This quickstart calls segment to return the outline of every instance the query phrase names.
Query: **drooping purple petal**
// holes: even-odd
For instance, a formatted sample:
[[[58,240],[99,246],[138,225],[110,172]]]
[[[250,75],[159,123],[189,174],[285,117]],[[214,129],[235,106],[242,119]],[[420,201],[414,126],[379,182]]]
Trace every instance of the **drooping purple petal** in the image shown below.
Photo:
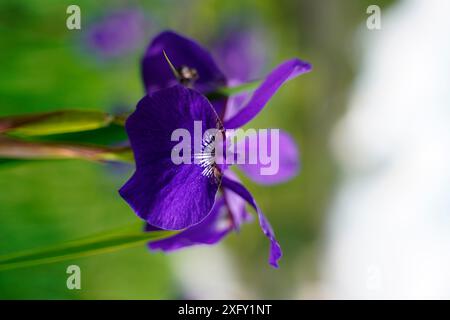
[[[172,31],[164,31],[155,38],[147,49],[142,64],[142,70],[144,83],[148,93],[151,94],[157,90],[169,87],[177,83],[177,82],[163,54],[163,49],[176,69],[184,66],[196,69],[198,74],[198,78],[195,82],[194,88],[203,93],[207,93],[216,90],[217,88],[226,84],[226,80],[224,74],[220,71],[209,52],[193,40],[182,36]]]
[[[264,107],[269,100],[282,85],[285,82],[297,76],[310,71],[312,68],[309,63],[297,59],[293,59],[285,62],[277,67],[269,74],[258,88],[253,94],[246,106],[232,118],[225,122],[224,126],[228,129],[240,128],[254,118]]]
[[[95,53],[104,58],[108,58],[117,57],[131,52],[139,47],[145,38],[146,30],[150,27],[141,11],[133,8],[129,8],[109,13],[88,27],[86,34],[86,41],[89,48]]]
[[[222,185],[223,187],[231,190],[240,196],[250,204],[257,212],[259,220],[260,226],[263,232],[270,241],[270,245],[269,264],[278,269],[278,261],[282,255],[281,247],[275,237],[275,234],[270,224],[256,203],[253,197],[247,189],[243,185],[224,176],[222,179]]]
[[[218,242],[233,229],[233,226],[225,206],[224,207],[225,202],[223,198],[216,201],[211,211],[205,219],[199,223],[183,231],[178,234],[168,238],[151,242],[148,245],[151,250],[171,251],[194,245],[203,244],[211,245]],[[149,231],[155,231],[154,227],[147,225],[146,230]]]
[[[212,208],[219,183],[212,177],[202,175],[203,168],[197,164],[173,164],[171,157],[172,148],[180,142],[171,140],[172,132],[176,129],[184,128],[194,138],[194,121],[202,121],[202,133],[208,129],[215,128],[217,119],[212,106],[206,98],[196,91],[177,85],[171,88],[161,90],[150,96],[144,97],[138,104],[135,112],[127,119],[126,128],[134,154],[136,166],[136,171],[129,181],[118,191],[139,216],[153,226],[169,230],[180,230],[196,224],[203,220],[208,214]],[[194,139],[191,139],[191,149],[194,150]]]
[[[233,220],[234,227],[237,231],[243,223],[248,222],[252,220],[252,216],[247,212],[246,207],[246,201],[241,197],[233,191],[229,189],[223,189],[223,196],[225,200]],[[237,176],[233,171],[229,170],[225,170],[224,175],[229,179],[237,182],[241,182]]]
[[[287,133],[280,130],[278,135],[273,135],[273,130],[269,129],[266,135],[266,139],[262,139],[263,132],[261,130],[257,136],[257,145],[250,144],[248,139],[243,139],[238,142],[237,150],[245,150],[246,160],[244,164],[238,164],[238,167],[250,178],[257,183],[270,185],[285,182],[296,176],[300,168],[300,161],[299,152],[296,144],[292,137]],[[257,160],[255,164],[250,164],[249,157],[250,154],[256,155],[255,158]],[[263,154],[268,156],[270,163],[263,161]],[[278,136],[278,141],[272,141],[272,138]],[[269,166],[274,169],[268,170]],[[274,154],[270,153],[274,150]],[[263,174],[265,169],[265,174]]]

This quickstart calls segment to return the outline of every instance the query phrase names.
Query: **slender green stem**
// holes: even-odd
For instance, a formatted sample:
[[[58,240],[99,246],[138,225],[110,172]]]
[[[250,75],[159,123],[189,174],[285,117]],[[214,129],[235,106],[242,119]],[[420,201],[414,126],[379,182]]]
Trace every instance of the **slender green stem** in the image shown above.
[[[241,93],[255,90],[261,83],[261,80],[257,80],[255,81],[249,82],[239,85],[231,87],[223,87],[218,89],[215,93],[221,94],[227,96],[231,96],[236,95]]]
[[[213,92],[207,93],[206,96],[209,100],[215,100],[240,94],[246,92],[252,91],[256,89],[259,85],[262,82],[258,80],[256,81],[250,82],[242,84],[237,86],[229,87],[222,87]]]
[[[78,144],[35,142],[25,141],[4,136],[0,136],[0,158],[15,159],[34,159],[81,159],[93,161],[108,161],[131,162],[133,161],[133,155],[132,150],[128,147],[112,147],[94,146]]]
[[[93,130],[107,126],[114,121],[115,117],[100,111],[90,110],[60,110],[58,111],[23,115],[0,117],[0,133],[6,133],[18,136],[27,136],[46,135]]]

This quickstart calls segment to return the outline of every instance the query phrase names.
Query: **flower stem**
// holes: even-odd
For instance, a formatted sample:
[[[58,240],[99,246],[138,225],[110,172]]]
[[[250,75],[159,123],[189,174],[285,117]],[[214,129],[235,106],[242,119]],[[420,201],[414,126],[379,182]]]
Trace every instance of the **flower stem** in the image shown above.
[[[235,86],[231,87],[227,87],[227,86],[219,88],[216,90],[212,92],[206,94],[206,97],[210,100],[216,100],[221,98],[228,97],[255,90],[259,85],[262,82],[259,80],[255,80],[257,81],[250,82]]]
[[[80,159],[92,161],[108,161],[129,162],[133,162],[133,155],[131,149],[128,147],[112,147],[94,146],[78,144],[54,143],[24,141],[4,136],[0,136],[0,158],[17,159],[31,159],[35,160],[44,159]]]
[[[115,120],[114,116],[100,111],[88,110],[59,110],[59,111],[10,116],[0,117],[0,133],[6,133],[18,136],[31,136],[48,135],[92,130],[108,126]]]

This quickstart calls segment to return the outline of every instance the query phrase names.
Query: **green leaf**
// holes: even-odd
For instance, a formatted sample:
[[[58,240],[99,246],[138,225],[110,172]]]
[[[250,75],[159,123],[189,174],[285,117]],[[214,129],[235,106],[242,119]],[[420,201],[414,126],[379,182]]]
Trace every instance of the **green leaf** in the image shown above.
[[[118,162],[133,163],[134,159],[134,155],[132,149],[127,147],[123,147],[125,148],[110,148],[108,149],[104,148],[104,151],[98,155],[98,157],[97,161],[111,161]]]
[[[114,121],[114,116],[108,114],[100,111],[86,110],[88,111],[76,110],[63,110],[59,111],[27,115],[0,117],[0,133],[7,133],[20,136],[32,136],[47,135],[92,130],[104,127],[108,125]]]
[[[11,165],[15,165],[21,163],[25,163],[32,160],[24,159],[20,159],[4,158],[0,158],[0,167],[8,166]]]
[[[74,241],[72,241],[56,246],[45,248],[40,248],[32,250],[9,254],[0,256],[0,271],[14,269],[58,262],[111,252],[136,246],[142,245],[151,240],[155,240],[174,235],[176,231],[161,231],[147,232],[132,230],[136,228],[131,226],[118,231],[106,232]]]
[[[116,145],[123,145],[128,142],[128,138],[125,129],[122,125],[115,124],[111,124],[107,126],[93,130],[76,132],[55,134],[51,135],[40,136],[26,137],[26,140],[30,141],[53,142],[76,143],[90,144],[97,145],[105,146]]]
[[[213,92],[207,93],[206,96],[209,100],[215,100],[240,94],[241,93],[253,91],[258,87],[261,82],[261,81],[257,80],[259,81],[250,82],[242,84],[237,86],[229,87],[222,87]]]

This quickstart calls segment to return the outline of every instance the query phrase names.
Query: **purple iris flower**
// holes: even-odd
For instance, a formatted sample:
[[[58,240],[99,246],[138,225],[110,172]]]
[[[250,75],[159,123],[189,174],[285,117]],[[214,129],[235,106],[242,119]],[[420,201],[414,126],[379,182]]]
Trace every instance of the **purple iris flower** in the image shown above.
[[[148,246],[153,250],[170,251],[197,244],[214,244],[251,218],[245,209],[246,202],[256,210],[262,231],[270,241],[269,263],[276,268],[282,253],[271,226],[250,193],[226,166],[220,166],[214,162],[209,163],[207,168],[196,163],[175,165],[172,161],[171,153],[177,142],[171,141],[172,131],[183,127],[194,137],[194,121],[202,121],[202,133],[211,128],[219,130],[225,134],[227,129],[239,128],[254,118],[283,83],[294,77],[311,70],[310,64],[297,59],[288,60],[273,70],[264,80],[239,110],[225,117],[228,100],[224,98],[210,101],[204,96],[228,84],[228,80],[217,66],[209,52],[193,41],[172,32],[163,32],[154,39],[147,50],[143,60],[143,76],[147,94],[138,104],[135,111],[126,121],[126,128],[135,157],[136,167],[135,173],[119,192],[139,216],[147,222],[146,230],[182,230],[178,235],[152,242]],[[280,171],[268,180],[261,178],[259,168],[263,167],[262,163],[243,165],[239,166],[248,176],[261,183],[278,183],[286,180],[297,174],[299,165],[298,152],[294,142],[286,133],[280,133],[280,152],[287,151],[287,157],[280,153]],[[167,54],[179,74],[176,78],[162,52]]]
[[[118,57],[134,51],[142,44],[142,40],[145,39],[146,30],[148,29],[148,23],[145,17],[140,10],[129,8],[111,12],[89,26],[87,33],[86,40],[88,48],[98,55],[104,58],[109,58]]]

